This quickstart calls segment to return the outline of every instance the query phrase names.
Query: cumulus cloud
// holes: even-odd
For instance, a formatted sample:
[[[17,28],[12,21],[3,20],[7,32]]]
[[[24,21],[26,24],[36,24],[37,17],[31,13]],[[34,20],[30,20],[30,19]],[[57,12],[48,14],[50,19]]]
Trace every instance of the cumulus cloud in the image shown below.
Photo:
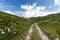
[[[13,12],[9,10],[4,11],[4,12],[16,15],[23,17],[21,16],[29,18],[31,17],[35,17],[42,16],[40,17],[48,15],[53,13],[60,12],[60,9],[56,11],[50,12],[51,11],[46,11],[45,12],[46,8],[45,6],[37,6],[37,3],[33,3],[32,5],[27,5],[29,4],[23,5],[21,5],[21,8],[26,11],[17,11]],[[50,9],[52,6],[49,6]]]
[[[45,6],[40,7],[42,6],[36,6],[36,3],[33,3],[33,5],[27,5],[29,4],[23,5],[21,5],[21,8],[27,11],[34,10],[34,9],[41,10],[45,10]]]
[[[47,7],[43,6],[37,6],[37,4],[33,4],[35,5],[21,5],[21,8],[25,10],[25,12],[23,16],[28,18],[33,17],[41,16],[45,16],[51,14],[52,13],[56,13],[58,11],[52,12],[45,11],[45,8]],[[51,7],[51,6],[50,5],[50,7]]]
[[[37,10],[45,10],[45,6],[38,6],[34,8]]]
[[[60,6],[60,0],[54,0],[55,5]]]
[[[21,5],[21,8],[25,10],[29,10],[33,9],[36,5],[35,4],[37,3],[32,4],[34,5],[27,5],[29,4],[23,5]]]

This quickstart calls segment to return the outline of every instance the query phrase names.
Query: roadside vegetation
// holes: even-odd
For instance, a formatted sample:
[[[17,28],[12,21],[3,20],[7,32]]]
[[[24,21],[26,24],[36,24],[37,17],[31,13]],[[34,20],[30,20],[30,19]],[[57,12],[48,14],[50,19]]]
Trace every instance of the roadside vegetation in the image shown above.
[[[40,21],[38,24],[40,27],[46,34],[51,40],[59,39],[60,40],[60,30],[59,32],[60,28],[60,14],[53,14],[55,15],[51,15],[44,17],[46,19],[44,21]]]
[[[49,15],[44,17],[35,17],[29,18],[29,19],[16,16],[17,15],[12,15],[8,13],[0,12],[0,40],[21,40],[22,37],[24,39],[27,34],[29,29],[30,29],[32,24],[37,23],[38,23],[38,25],[41,29],[50,39],[51,40],[59,39],[60,40],[60,13],[54,14]],[[37,30],[34,26],[33,29],[34,29],[31,37],[31,40],[40,40],[41,39],[38,34]]]
[[[24,34],[25,36],[25,32],[27,32],[29,30],[30,26],[32,23],[32,22],[28,20],[30,19],[24,18],[23,18],[13,15],[7,13],[1,12],[0,13],[0,40],[13,40],[18,39],[16,40],[20,39]]]

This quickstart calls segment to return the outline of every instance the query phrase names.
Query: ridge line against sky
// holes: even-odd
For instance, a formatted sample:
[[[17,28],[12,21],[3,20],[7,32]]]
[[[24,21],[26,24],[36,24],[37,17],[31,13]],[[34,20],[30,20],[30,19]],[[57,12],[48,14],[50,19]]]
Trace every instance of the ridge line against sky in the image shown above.
[[[60,12],[60,0],[0,0],[0,11],[6,12],[9,13],[20,16],[26,17],[30,18],[28,17],[31,17],[44,16],[54,13]]]

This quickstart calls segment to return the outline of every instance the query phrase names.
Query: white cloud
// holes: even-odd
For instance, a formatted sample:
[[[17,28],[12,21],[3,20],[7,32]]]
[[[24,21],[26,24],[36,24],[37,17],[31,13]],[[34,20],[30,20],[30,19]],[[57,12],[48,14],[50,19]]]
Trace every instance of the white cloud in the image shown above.
[[[4,12],[12,14],[14,14],[14,13],[8,10],[4,11],[2,12]]]
[[[21,5],[21,8],[25,10],[30,10],[34,8],[36,6],[35,3],[32,5],[25,4],[27,5]]]
[[[60,9],[57,10],[53,12],[44,11],[46,10],[46,7],[44,6],[37,6],[37,3],[33,3],[32,5],[27,5],[29,4],[24,5],[20,5],[22,6],[20,7],[26,11],[20,12],[22,11],[18,12],[19,11],[13,12],[8,10],[4,11],[4,12],[16,15],[26,17],[28,18],[31,17],[44,16],[54,13],[55,13],[60,11]],[[59,4],[59,5],[60,5],[57,0],[55,0],[55,5],[58,5]],[[49,6],[50,9],[52,6]],[[0,5],[1,5],[1,4],[0,3]],[[3,7],[3,6],[2,5],[2,7]],[[6,5],[6,7],[7,7],[7,6]],[[23,15],[20,15],[21,14]]]
[[[31,10],[37,9],[38,10],[45,10],[45,6],[40,6],[36,7],[36,3],[33,3],[33,5],[27,5],[29,4],[23,5],[21,5],[21,8],[28,11]]]
[[[27,5],[29,4],[23,5],[21,5],[21,8],[26,11],[17,11],[13,12],[8,10],[4,11],[4,12],[16,15],[23,17],[21,16],[29,18],[32,17],[45,16],[53,13],[60,12],[60,9],[53,12],[48,11],[50,12],[46,11],[45,12],[46,8],[45,6],[38,6],[36,5],[38,4],[34,3],[31,5]],[[51,8],[51,7],[52,6],[48,7]]]
[[[37,10],[45,10],[45,6],[39,6],[35,7],[36,9]]]
[[[33,2],[33,5],[21,5],[21,8],[25,10],[25,12],[23,16],[26,17],[30,18],[28,17],[34,17],[46,15],[45,14],[41,12],[44,11],[46,7],[44,6],[36,6],[36,2],[35,5]]]
[[[15,11],[13,12],[9,10],[5,10],[7,11],[3,11],[3,12],[15,15],[22,17],[24,15],[21,13],[25,13],[20,11]]]
[[[25,10],[23,17],[27,17],[27,18],[40,16],[44,16],[54,13],[58,12],[59,11],[51,12],[45,11],[45,8],[47,7],[43,6],[37,6],[36,4],[34,5],[21,5],[21,8]],[[51,6],[50,5],[50,7],[51,7]]]
[[[60,0],[54,0],[55,5],[60,6]]]

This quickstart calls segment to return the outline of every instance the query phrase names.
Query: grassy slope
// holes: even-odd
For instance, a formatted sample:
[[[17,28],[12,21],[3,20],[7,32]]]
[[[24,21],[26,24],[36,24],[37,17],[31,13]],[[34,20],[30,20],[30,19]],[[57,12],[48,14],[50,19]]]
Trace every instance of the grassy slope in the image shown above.
[[[47,20],[50,20],[52,17],[52,19],[56,16],[58,19],[60,17],[60,13],[56,14],[52,14],[47,16],[41,17],[31,17],[30,20],[32,20],[35,24],[35,22],[39,22]]]
[[[30,27],[28,27],[32,24],[37,22],[40,27],[47,35],[49,37],[53,40],[55,40],[53,39],[57,37],[60,38],[60,30],[59,32],[60,28],[60,14],[56,14],[50,15],[43,17],[32,18],[28,19],[19,17],[14,15],[11,15],[7,13],[0,12],[0,29],[4,30],[5,34],[1,34],[1,30],[0,33],[0,40],[19,40],[22,36],[26,34],[26,33]],[[10,28],[11,31],[9,33],[7,29],[4,28],[6,27]],[[13,33],[16,32],[16,34]],[[12,26],[14,27],[11,27]],[[53,35],[53,36],[52,37],[52,35]]]
[[[52,14],[54,15],[49,15],[43,18],[44,20],[43,22],[43,20],[38,23],[38,24],[40,27],[48,36],[49,37],[53,40],[56,38],[59,38],[60,40],[60,14]]]
[[[33,23],[31,21],[29,21],[29,19],[23,18],[14,15],[11,15],[7,13],[4,13],[4,12],[0,12],[0,29],[2,29],[5,32],[5,34],[1,34],[1,31],[0,31],[0,40],[14,40],[15,39],[15,37],[20,37],[20,35],[23,35],[24,32],[26,32],[30,28],[29,26]],[[10,28],[10,32],[9,33],[7,28]],[[13,33],[16,32],[16,34]],[[6,28],[6,27],[8,27]],[[12,26],[12,27],[11,26]],[[6,29],[5,28],[6,28]]]

